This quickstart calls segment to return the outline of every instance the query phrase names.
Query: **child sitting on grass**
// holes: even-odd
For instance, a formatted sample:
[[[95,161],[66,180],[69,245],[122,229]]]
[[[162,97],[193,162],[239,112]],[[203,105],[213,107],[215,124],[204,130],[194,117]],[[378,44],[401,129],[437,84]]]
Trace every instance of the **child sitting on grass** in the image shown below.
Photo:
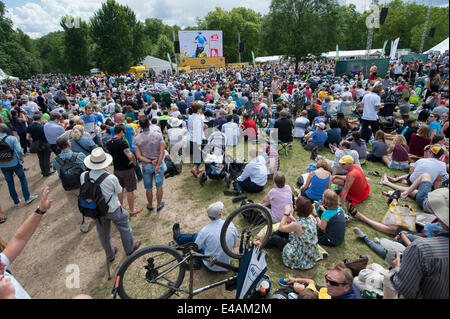
[[[314,214],[317,223],[319,244],[322,244],[328,246],[339,246],[344,240],[345,235],[346,223],[344,212],[339,205],[339,197],[336,192],[328,188],[323,194],[322,202],[324,203],[315,209],[319,212]]]

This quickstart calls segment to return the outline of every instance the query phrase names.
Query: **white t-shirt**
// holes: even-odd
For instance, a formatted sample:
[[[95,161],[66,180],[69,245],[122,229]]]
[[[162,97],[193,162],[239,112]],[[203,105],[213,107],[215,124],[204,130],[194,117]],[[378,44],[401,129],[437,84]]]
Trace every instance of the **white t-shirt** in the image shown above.
[[[15,299],[32,299],[21,285],[15,278],[15,277],[6,271],[10,265],[10,262],[6,255],[2,253],[0,253],[1,261],[6,264],[4,274],[6,278],[10,278],[15,290]]]
[[[120,206],[120,202],[117,195],[122,192],[122,188],[117,177],[113,174],[109,174],[100,185],[101,190],[104,197],[107,202],[109,201],[108,205],[109,207],[109,212],[113,212],[117,210]],[[91,170],[90,172],[86,172],[82,173],[80,177],[81,185],[85,184],[84,183],[85,174],[89,173],[89,177],[94,180],[97,180],[102,174],[107,171],[103,170]]]
[[[446,171],[446,167],[445,163],[434,158],[425,158],[419,160],[413,164],[411,164],[414,168],[414,170],[410,177],[410,181],[413,183],[418,177],[425,173],[431,174],[432,178],[432,183],[434,183],[438,176],[443,176],[447,173]]]
[[[378,116],[377,112],[376,107],[381,105],[381,97],[378,95],[374,93],[371,92],[369,93],[363,97],[362,104],[364,105],[362,119],[371,121],[375,121],[378,120]]]
[[[297,118],[294,123],[294,129],[293,136],[297,138],[301,138],[305,136],[305,133],[306,129],[310,124],[310,122],[308,118],[302,116],[298,118]]]

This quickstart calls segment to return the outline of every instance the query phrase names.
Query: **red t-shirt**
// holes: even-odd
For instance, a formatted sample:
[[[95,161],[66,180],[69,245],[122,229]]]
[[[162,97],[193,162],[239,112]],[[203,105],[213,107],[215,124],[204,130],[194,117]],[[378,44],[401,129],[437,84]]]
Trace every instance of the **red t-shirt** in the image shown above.
[[[247,119],[249,120],[245,120],[242,124],[242,126],[244,126],[246,130],[248,137],[257,137],[257,129],[255,121],[251,119]]]
[[[347,199],[352,202],[352,205],[355,205],[361,202],[367,198],[370,192],[370,187],[362,170],[359,166],[353,165],[352,169],[348,170],[347,176],[352,175],[354,178],[354,182],[349,190],[347,195]]]

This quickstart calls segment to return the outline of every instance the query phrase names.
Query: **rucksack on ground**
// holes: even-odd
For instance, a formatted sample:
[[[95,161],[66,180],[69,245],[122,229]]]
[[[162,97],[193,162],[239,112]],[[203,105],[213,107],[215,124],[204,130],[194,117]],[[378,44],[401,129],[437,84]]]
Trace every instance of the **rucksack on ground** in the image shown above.
[[[61,168],[60,169],[60,179],[63,187],[66,192],[72,190],[81,188],[80,176],[84,171],[81,165],[75,163],[78,153],[73,153],[71,159],[67,161],[67,160],[64,161],[58,156],[55,157],[56,161],[60,164]]]
[[[14,157],[14,151],[5,141],[8,136],[8,135],[1,140],[0,141],[0,162],[7,162],[11,161]]]
[[[108,173],[104,173],[96,180],[91,179],[89,175],[91,172],[87,172],[84,177],[84,183],[81,185],[80,192],[78,199],[78,203],[79,209],[83,217],[88,217],[96,219],[99,219],[107,214],[109,210],[108,204],[112,197],[112,196],[106,201],[101,190],[100,185],[109,175]]]

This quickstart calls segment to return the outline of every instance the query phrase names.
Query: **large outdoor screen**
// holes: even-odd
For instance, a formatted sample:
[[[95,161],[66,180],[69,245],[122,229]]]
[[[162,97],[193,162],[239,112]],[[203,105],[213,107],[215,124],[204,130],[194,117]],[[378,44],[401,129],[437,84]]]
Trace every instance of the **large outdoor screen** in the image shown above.
[[[195,58],[216,57],[223,57],[222,31],[200,30],[192,30],[190,31],[179,31],[180,53],[181,57]]]

